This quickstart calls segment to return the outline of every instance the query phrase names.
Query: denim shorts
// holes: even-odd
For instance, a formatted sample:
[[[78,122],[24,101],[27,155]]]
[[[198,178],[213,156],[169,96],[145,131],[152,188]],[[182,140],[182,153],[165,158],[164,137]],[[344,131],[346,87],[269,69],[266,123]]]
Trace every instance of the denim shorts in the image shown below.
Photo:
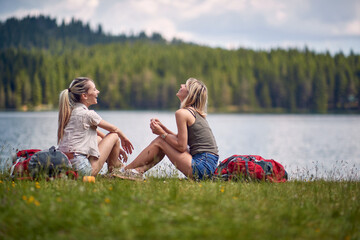
[[[88,160],[87,156],[82,154],[74,153],[74,158],[70,160],[71,163],[73,168],[81,175],[88,176],[90,176],[92,171],[92,167],[89,160]],[[103,175],[107,173],[108,171],[108,164],[105,162],[102,168],[99,172],[98,174]]]
[[[194,178],[197,179],[202,180],[208,178],[210,178],[213,174],[217,166],[219,156],[216,155],[208,152],[202,152],[204,153],[200,153],[193,155],[192,162],[192,173]]]

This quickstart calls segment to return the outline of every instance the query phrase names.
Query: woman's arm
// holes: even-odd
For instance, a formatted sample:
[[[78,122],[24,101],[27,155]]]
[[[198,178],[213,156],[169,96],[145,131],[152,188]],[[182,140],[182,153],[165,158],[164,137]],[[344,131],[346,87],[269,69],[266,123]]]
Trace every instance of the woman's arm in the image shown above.
[[[101,120],[99,124],[98,125],[99,127],[104,129],[108,131],[113,133],[117,133],[120,138],[125,137],[125,135],[115,126],[108,122],[104,120]]]
[[[106,135],[102,132],[98,130],[97,129],[97,134],[99,137],[104,138]]]
[[[112,133],[116,133],[119,137],[121,141],[121,144],[123,148],[127,153],[131,154],[134,148],[130,141],[129,140],[122,131],[115,126],[111,124],[104,120],[101,120],[99,124],[98,125],[99,127],[104,129]]]

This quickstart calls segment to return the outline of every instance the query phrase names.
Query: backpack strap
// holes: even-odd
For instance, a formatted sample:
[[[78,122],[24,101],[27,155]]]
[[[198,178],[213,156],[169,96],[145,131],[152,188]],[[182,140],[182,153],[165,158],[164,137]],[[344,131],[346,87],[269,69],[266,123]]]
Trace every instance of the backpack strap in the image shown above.
[[[234,156],[236,155],[229,157],[226,162],[220,162],[220,163],[217,168],[219,172],[219,174],[216,178],[215,176],[214,179],[218,178],[222,178],[220,179],[227,181],[229,177],[229,175],[227,169],[229,163],[235,160],[239,156]],[[223,169],[226,169],[226,174],[221,174],[221,173]]]
[[[264,160],[260,161],[256,161],[256,165],[257,164],[264,170],[265,176],[270,175],[273,173],[273,167],[271,163],[269,162],[263,161]]]
[[[223,168],[227,168],[228,164],[233,161],[237,159],[235,158],[238,158],[238,156],[232,156],[227,159],[229,160],[225,162],[221,162],[218,167],[219,170],[222,170]]]
[[[245,163],[246,173],[246,177],[250,177],[249,169],[248,164],[249,160],[248,159],[244,159]]]
[[[20,162],[21,158],[17,158],[17,160],[12,166],[10,170],[10,176],[13,177],[14,170],[17,163],[18,164]]]

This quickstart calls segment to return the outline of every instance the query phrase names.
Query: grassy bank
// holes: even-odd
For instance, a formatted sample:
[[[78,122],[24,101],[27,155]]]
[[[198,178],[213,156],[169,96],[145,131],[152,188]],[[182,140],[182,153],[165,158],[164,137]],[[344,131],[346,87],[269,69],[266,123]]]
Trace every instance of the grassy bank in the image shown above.
[[[0,187],[0,239],[219,239],[360,239],[360,182],[335,182],[321,181],[305,182],[293,181],[281,184],[261,183],[195,182],[186,180],[150,178],[143,182],[133,182],[116,179],[97,178],[95,183],[85,183],[81,181],[67,180],[41,181],[37,182],[1,180]]]

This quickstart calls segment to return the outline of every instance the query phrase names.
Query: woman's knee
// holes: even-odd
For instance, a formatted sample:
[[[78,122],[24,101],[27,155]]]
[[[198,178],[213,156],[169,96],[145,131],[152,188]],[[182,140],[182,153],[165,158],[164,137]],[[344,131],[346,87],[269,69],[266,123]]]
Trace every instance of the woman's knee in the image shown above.
[[[107,144],[118,145],[120,144],[120,140],[117,134],[115,133],[108,133],[103,139],[102,141],[107,142]]]
[[[109,133],[104,137],[106,138],[110,138],[114,140],[118,140],[119,139],[118,134],[114,133]]]
[[[162,144],[164,140],[159,136],[157,137],[152,141],[150,145],[155,145],[161,147]]]
[[[120,147],[120,141],[119,136],[116,141],[115,146]]]

